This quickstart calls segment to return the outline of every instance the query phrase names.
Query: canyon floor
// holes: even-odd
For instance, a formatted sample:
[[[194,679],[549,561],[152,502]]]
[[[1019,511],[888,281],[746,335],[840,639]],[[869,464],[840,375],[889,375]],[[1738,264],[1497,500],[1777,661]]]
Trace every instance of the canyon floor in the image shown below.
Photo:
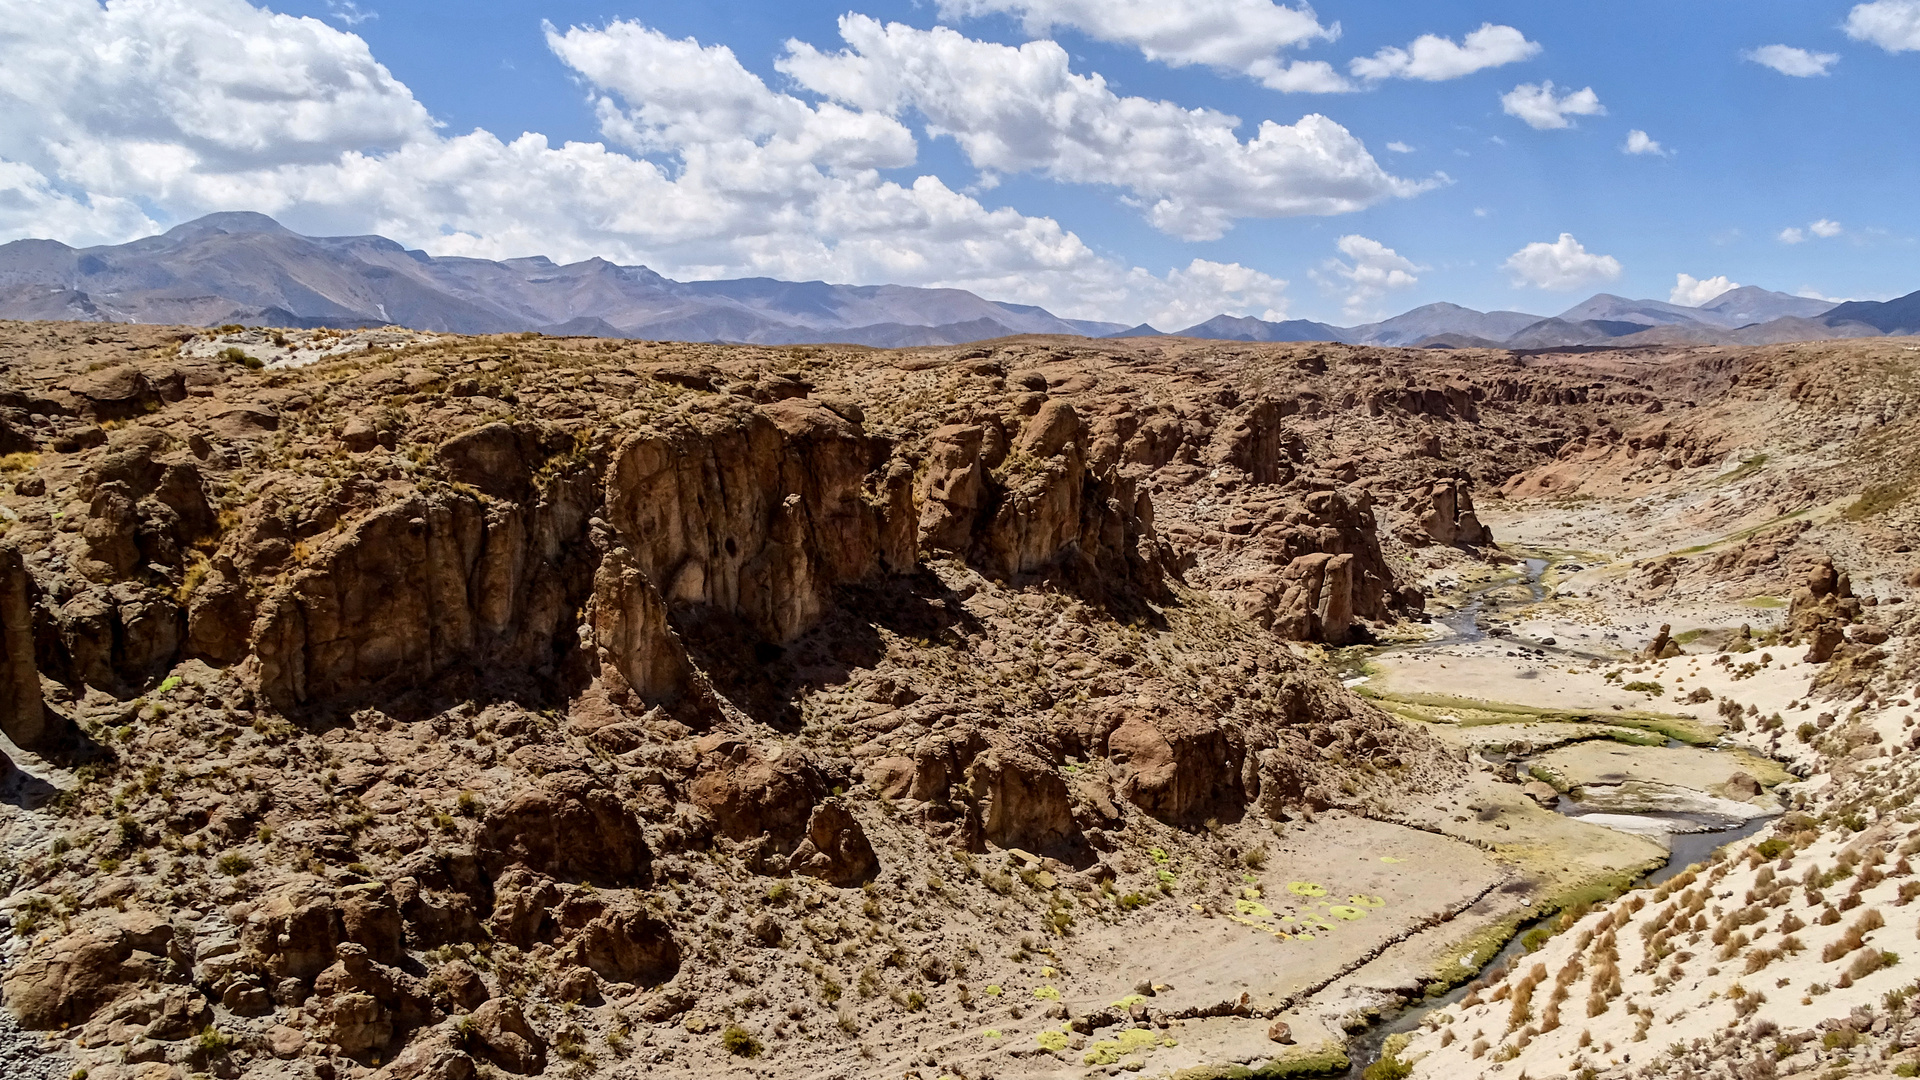
[[[1898,942],[1920,938],[1920,812],[1911,807],[1920,598],[1916,352],[1896,340],[1554,354],[1029,338],[943,349],[757,348],[571,339],[22,323],[0,325],[0,725],[3,1059],[22,1076],[414,1078],[549,1076],[1085,1077],[1914,1075],[1920,1038]]]

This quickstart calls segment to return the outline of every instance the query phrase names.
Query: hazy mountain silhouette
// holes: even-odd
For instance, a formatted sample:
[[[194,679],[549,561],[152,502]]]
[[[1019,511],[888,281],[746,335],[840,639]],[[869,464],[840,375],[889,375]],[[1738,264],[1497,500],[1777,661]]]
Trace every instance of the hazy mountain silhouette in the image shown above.
[[[1060,319],[1039,307],[991,302],[964,290],[785,282],[766,278],[678,283],[647,269],[593,259],[562,266],[542,257],[498,261],[425,255],[378,236],[307,238],[260,214],[221,212],[128,244],[80,249],[51,241],[25,240],[0,246],[0,317],[213,324],[236,323],[300,326],[373,326],[395,324],[429,331],[492,333],[530,330],[657,339],[783,344],[833,341],[887,346],[954,343],[1023,333],[1103,335],[1122,329],[1121,324]]]
[[[991,301],[964,290],[790,282],[764,278],[679,283],[642,266],[623,266],[598,258],[562,265],[541,256],[500,261],[427,255],[379,236],[307,237],[260,213],[216,213],[127,244],[76,249],[48,239],[0,244],[0,318],[341,327],[400,325],[428,331],[487,333],[523,331],[646,339],[785,344],[837,342],[889,347],[955,344],[1020,334],[1132,337],[1167,336],[1153,327],[1059,318],[1039,307]],[[1696,307],[1598,294],[1553,317],[1432,303],[1384,321],[1347,328],[1303,319],[1278,322],[1222,314],[1172,336],[1252,342],[1330,341],[1385,346],[1551,348],[1605,345],[1756,343],[1920,332],[1920,293],[1887,302],[1835,303],[1743,286]]]

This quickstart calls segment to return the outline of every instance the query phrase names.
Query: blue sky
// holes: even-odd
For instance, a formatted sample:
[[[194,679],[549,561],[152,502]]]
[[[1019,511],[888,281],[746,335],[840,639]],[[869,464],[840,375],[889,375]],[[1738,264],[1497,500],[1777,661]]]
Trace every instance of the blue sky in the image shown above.
[[[1834,297],[1885,298],[1919,289],[1920,0],[1705,3],[1322,3],[1309,10],[1261,0],[875,0],[846,7],[744,0],[606,3],[172,0],[50,0],[17,11],[26,28],[0,41],[0,67],[51,72],[1,85],[0,234],[93,243],[123,240],[214,209],[261,209],[304,231],[381,232],[436,253],[615,258],[683,277],[748,274],[965,287],[1078,315],[1165,324],[1218,311],[1352,323],[1436,300],[1554,314],[1596,290],[1667,299],[1681,274],[1704,281],[1685,300],[1734,282]],[[1272,90],[1273,70],[1313,61],[1347,93]],[[1393,47],[1413,52],[1396,65],[1352,66]]]

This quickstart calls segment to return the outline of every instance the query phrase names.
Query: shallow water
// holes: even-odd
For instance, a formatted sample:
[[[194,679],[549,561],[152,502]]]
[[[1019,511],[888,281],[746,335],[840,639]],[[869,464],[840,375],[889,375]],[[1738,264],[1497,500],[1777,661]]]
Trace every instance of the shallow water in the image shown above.
[[[1524,937],[1544,920],[1537,920],[1520,926],[1511,941],[1470,978],[1438,998],[1418,1001],[1389,1013],[1350,1040],[1348,1049],[1351,1065],[1347,1077],[1358,1080],[1366,1068],[1378,1060],[1385,1041],[1393,1035],[1415,1030],[1428,1012],[1455,1004],[1468,993],[1467,987],[1490,971],[1525,953]],[[1681,814],[1622,814],[1674,825],[1668,861],[1636,882],[1637,886],[1655,886],[1685,871],[1690,865],[1707,860],[1716,849],[1749,838],[1773,823],[1770,816],[1727,827],[1722,821]],[[1446,634],[1426,642],[1400,647],[1397,651],[1420,650],[1485,640],[1488,636],[1480,623],[1494,594],[1517,583],[1511,577],[1471,592],[1465,604],[1455,611],[1435,617],[1448,629]],[[1535,604],[1549,594],[1541,579],[1549,565],[1548,559],[1524,559],[1524,581]],[[1555,810],[1576,818],[1589,810],[1574,800],[1563,798]],[[1686,745],[1669,738],[1668,749]],[[1504,755],[1488,752],[1488,759],[1504,759]]]
[[[1466,996],[1469,986],[1489,971],[1507,964],[1525,953],[1524,941],[1527,934],[1542,923],[1544,919],[1522,924],[1508,943],[1470,978],[1438,998],[1418,1001],[1386,1015],[1350,1040],[1348,1050],[1350,1059],[1349,1080],[1360,1080],[1366,1067],[1378,1061],[1385,1041],[1393,1035],[1413,1031],[1427,1013],[1448,1007]],[[1646,887],[1655,886],[1682,873],[1691,865],[1705,861],[1719,848],[1752,837],[1776,820],[1770,817],[1748,822],[1734,828],[1674,834],[1672,848],[1667,863],[1638,880],[1635,886]],[[1638,815],[1658,818],[1662,815]]]

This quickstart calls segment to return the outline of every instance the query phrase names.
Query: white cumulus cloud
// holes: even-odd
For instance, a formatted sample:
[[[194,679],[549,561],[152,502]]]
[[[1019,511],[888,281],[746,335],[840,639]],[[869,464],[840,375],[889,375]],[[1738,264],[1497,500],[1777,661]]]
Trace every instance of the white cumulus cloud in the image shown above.
[[[1845,27],[1846,33],[1853,39],[1874,44],[1889,52],[1920,51],[1920,0],[1874,0],[1856,5],[1850,12]]]
[[[1643,130],[1634,129],[1629,132],[1627,140],[1623,147],[1623,152],[1629,155],[1667,156],[1669,152],[1656,140]]]
[[[937,0],[940,17],[951,20],[1001,13],[1019,18],[1030,35],[1043,38],[1060,26],[1071,27],[1099,41],[1136,47],[1147,58],[1173,66],[1201,65],[1249,75],[1272,89],[1291,92],[1331,93],[1354,89],[1324,61],[1291,61],[1280,57],[1280,51],[1338,38],[1339,24],[1323,25],[1309,6],[1290,7],[1267,0],[1185,0],[1179,4],[1157,0]]]
[[[1808,50],[1782,44],[1771,44],[1747,51],[1742,54],[1743,59],[1765,66],[1784,75],[1803,78],[1828,75],[1830,69],[1840,58],[1837,54],[1812,52]]]
[[[971,39],[945,26],[924,30],[849,13],[839,21],[848,49],[831,54],[794,40],[777,67],[808,89],[863,112],[896,115],[918,112],[931,135],[953,137],[975,168],[1002,174],[1030,172],[1069,183],[1110,185],[1128,192],[1154,227],[1183,239],[1206,240],[1224,236],[1236,219],[1342,214],[1426,190],[1439,181],[1414,182],[1389,175],[1350,131],[1322,115],[1311,114],[1288,126],[1266,120],[1247,141],[1235,135],[1238,119],[1213,110],[1185,108],[1170,102],[1115,95],[1100,76],[1073,73],[1065,50],[1050,40],[1014,47]]]
[[[1522,120],[1537,130],[1565,129],[1574,125],[1569,116],[1605,115],[1606,111],[1592,87],[1556,95],[1554,82],[1546,81],[1539,84],[1522,84],[1501,97],[1501,102],[1506,113]]]
[[[1283,294],[1289,283],[1239,264],[1225,264],[1196,258],[1184,269],[1172,269],[1163,280],[1154,279],[1151,286],[1159,291],[1158,307],[1149,312],[1147,323],[1166,330],[1184,329],[1219,314],[1254,315],[1269,322],[1286,319],[1288,303]]]
[[[1689,307],[1699,307],[1728,292],[1743,286],[1723,275],[1705,279],[1697,279],[1685,273],[1679,273],[1676,284],[1670,295],[1669,303]]]
[[[1793,245],[1805,242],[1810,238],[1832,238],[1840,235],[1845,231],[1841,223],[1830,219],[1821,218],[1804,227],[1789,227],[1782,230],[1777,237],[1782,243]]]
[[[1430,81],[1443,81],[1459,78],[1481,70],[1527,60],[1537,55],[1542,47],[1537,43],[1527,40],[1522,32],[1510,26],[1486,23],[1457,43],[1448,38],[1433,34],[1422,35],[1405,49],[1394,47],[1383,48],[1371,57],[1356,58],[1349,63],[1350,70],[1355,77],[1370,80],[1397,78]]]
[[[1355,233],[1340,237],[1335,246],[1346,259],[1330,259],[1312,275],[1329,290],[1344,292],[1344,313],[1350,320],[1361,321],[1376,315],[1375,306],[1389,292],[1410,288],[1418,284],[1417,274],[1424,269],[1377,241]]]
[[[1570,233],[1562,233],[1556,242],[1532,242],[1510,257],[1503,265],[1510,274],[1516,287],[1529,286],[1550,291],[1570,291],[1619,278],[1623,272],[1622,264],[1614,257],[1590,253]]]
[[[45,0],[12,10],[0,50],[0,237],[41,236],[81,244],[120,242],[211,210],[261,210],[311,234],[379,233],[438,254],[496,258],[542,254],[565,260],[602,256],[684,278],[753,276],[957,287],[999,299],[1046,305],[1064,316],[1136,321],[1202,305],[1236,314],[1275,310],[1286,283],[1242,266],[1206,263],[1158,275],[1099,254],[1053,219],[985,206],[930,175],[896,183],[879,172],[916,163],[916,137],[892,111],[807,101],[769,87],[725,48],[669,38],[634,22],[547,32],[548,45],[585,86],[606,142],[554,144],[537,132],[505,140],[485,130],[449,134],[351,31],[233,0]],[[1331,175],[1298,168],[1287,179],[1297,203],[1326,211],[1344,198],[1364,203],[1370,181],[1387,197],[1409,188],[1385,175],[1345,129],[1284,128],[1339,160]],[[1244,172],[1271,169],[1273,159],[1229,137],[1216,153],[1249,155]],[[1177,108],[1151,102],[1145,112],[1158,118]],[[1209,118],[1195,139],[1218,138]],[[1313,183],[1329,193],[1314,204]]]

